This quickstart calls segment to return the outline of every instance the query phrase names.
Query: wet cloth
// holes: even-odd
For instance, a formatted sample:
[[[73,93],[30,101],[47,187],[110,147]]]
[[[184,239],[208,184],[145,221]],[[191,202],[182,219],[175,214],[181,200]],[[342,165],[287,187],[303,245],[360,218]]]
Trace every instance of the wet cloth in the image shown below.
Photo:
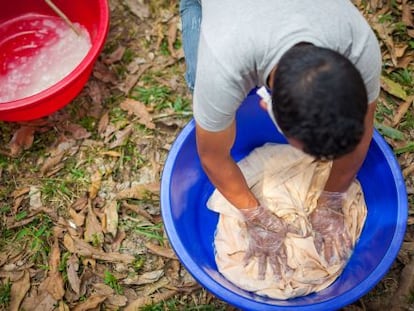
[[[283,267],[279,276],[275,276],[268,263],[264,280],[258,279],[258,263],[256,257],[245,265],[244,258],[248,245],[248,239],[244,220],[238,209],[233,206],[216,190],[212,194],[207,203],[208,208],[220,214],[214,242],[218,269],[226,278],[243,289],[276,299],[287,299],[319,291],[329,286],[341,273],[346,263],[337,258],[332,265],[328,265],[323,256],[316,251],[312,234],[312,228],[309,221],[308,216],[316,206],[317,200],[329,175],[332,162],[324,162],[314,161],[314,158],[286,144],[267,144],[254,150],[238,164],[246,179],[249,186],[259,201],[287,223],[289,227],[294,229],[289,232],[284,242],[287,256],[287,265]],[[360,235],[366,218],[367,211],[362,191],[359,182],[355,180],[348,190],[348,195],[343,208],[346,226],[348,229],[354,246]]]

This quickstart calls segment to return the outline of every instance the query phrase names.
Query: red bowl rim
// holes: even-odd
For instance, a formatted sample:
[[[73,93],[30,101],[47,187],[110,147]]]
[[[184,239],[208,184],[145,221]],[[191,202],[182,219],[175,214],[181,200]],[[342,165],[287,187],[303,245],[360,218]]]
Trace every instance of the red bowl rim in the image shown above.
[[[58,82],[46,89],[33,95],[12,101],[3,103],[0,103],[0,113],[25,107],[35,106],[52,95],[65,89],[70,85],[90,66],[94,64],[100,53],[106,40],[109,29],[109,6],[107,0],[101,0],[100,11],[99,13],[102,17],[97,30],[97,36],[91,48],[80,64],[65,77]]]

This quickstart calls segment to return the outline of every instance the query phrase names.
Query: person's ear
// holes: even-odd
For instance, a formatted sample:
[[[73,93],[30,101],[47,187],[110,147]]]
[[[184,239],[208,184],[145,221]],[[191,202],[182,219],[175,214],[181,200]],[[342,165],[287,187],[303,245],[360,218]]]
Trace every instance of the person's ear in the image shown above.
[[[267,111],[267,106],[266,102],[262,99],[260,99],[259,104],[260,106],[263,110]]]

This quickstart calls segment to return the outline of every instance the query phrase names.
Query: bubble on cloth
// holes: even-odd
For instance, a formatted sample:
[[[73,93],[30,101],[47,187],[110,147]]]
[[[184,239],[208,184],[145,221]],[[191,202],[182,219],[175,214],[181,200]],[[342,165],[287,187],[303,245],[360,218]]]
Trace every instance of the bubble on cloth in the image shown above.
[[[334,282],[344,269],[347,261],[338,259],[331,264],[326,262],[323,254],[319,254],[315,247],[312,228],[309,221],[308,216],[316,206],[317,199],[324,186],[329,175],[332,162],[318,162],[312,157],[286,144],[273,144],[269,143],[252,151],[248,156],[241,160],[238,164],[246,179],[247,183],[262,205],[267,207],[291,227],[296,228],[288,233],[284,242],[287,258],[286,265],[282,267],[280,275],[275,276],[268,262],[264,281],[258,278],[258,262],[255,258],[246,264],[243,259],[248,247],[248,238],[244,220],[238,209],[233,206],[216,190],[212,194],[207,203],[208,208],[220,214],[214,241],[216,263],[219,271],[230,281],[241,288],[268,297],[278,299],[287,299],[305,295],[322,290]],[[346,228],[349,230],[353,248],[362,231],[367,213],[365,202],[360,184],[356,179],[351,185],[343,209]]]
[[[88,31],[82,26],[77,23],[73,23],[81,35],[77,35],[62,19],[44,17],[46,18],[42,22],[38,21],[32,22],[34,28],[38,27],[34,36],[40,40],[46,33],[55,32],[54,38],[35,51],[33,55],[25,57],[15,57],[12,61],[8,63],[6,73],[0,75],[0,103],[3,103],[24,98],[38,93],[50,87],[65,77],[76,68],[87,54],[91,47],[91,40]],[[38,43],[34,41],[29,41],[22,48],[36,48]]]

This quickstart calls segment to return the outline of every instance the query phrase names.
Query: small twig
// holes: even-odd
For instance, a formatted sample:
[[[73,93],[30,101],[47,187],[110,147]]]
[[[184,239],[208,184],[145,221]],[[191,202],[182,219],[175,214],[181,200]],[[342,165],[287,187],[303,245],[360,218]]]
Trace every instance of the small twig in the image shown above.
[[[153,116],[153,121],[154,121],[158,120],[172,117],[177,116],[190,116],[194,113],[191,111],[174,111],[176,112],[163,113],[156,115]]]
[[[63,19],[76,34],[76,35],[80,36],[81,35],[74,25],[66,15],[50,0],[45,0],[45,1],[56,14]]]

